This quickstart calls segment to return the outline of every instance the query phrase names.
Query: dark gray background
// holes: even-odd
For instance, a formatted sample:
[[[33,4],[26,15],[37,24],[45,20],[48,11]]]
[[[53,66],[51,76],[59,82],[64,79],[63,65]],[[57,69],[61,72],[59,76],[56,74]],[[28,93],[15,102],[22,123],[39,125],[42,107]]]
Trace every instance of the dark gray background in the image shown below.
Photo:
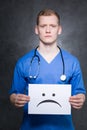
[[[59,44],[65,49],[76,56],[79,60],[80,61],[83,74],[84,82],[87,90],[87,43],[86,45],[87,39],[87,0],[0,0],[0,130],[18,130],[21,122],[23,113],[22,109],[18,109],[12,106],[9,101],[9,96],[8,92],[11,86],[12,77],[15,64],[19,57],[23,56],[27,52],[38,44],[38,39],[36,35],[34,34],[34,30],[36,15],[41,9],[45,8],[49,8],[54,9],[60,13],[61,18],[61,22],[63,29],[62,35],[60,36],[59,40]],[[76,130],[87,130],[87,100],[84,105],[83,109],[79,110],[72,110],[73,116],[73,121],[76,128]]]

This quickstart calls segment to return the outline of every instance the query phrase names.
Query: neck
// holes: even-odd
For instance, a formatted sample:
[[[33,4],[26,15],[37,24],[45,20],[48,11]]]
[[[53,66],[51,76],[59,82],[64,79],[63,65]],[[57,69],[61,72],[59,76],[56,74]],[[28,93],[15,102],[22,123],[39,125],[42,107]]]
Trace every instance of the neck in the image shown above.
[[[48,45],[46,46],[45,44],[45,47],[42,43],[42,45],[40,44],[38,48],[39,53],[43,56],[45,60],[49,63],[52,61],[59,52],[60,51],[58,47],[57,46],[57,45],[52,46]]]
[[[59,49],[58,50],[57,44],[52,45],[48,45],[40,44],[38,48],[38,50],[40,53],[47,54],[58,53]]]

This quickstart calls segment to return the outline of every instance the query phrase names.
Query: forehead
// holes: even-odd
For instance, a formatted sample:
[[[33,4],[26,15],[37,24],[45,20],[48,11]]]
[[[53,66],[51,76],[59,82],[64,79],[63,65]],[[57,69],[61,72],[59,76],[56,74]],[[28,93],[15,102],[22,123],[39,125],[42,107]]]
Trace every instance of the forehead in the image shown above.
[[[57,16],[53,15],[49,16],[40,16],[39,19],[39,24],[58,24],[58,20]]]

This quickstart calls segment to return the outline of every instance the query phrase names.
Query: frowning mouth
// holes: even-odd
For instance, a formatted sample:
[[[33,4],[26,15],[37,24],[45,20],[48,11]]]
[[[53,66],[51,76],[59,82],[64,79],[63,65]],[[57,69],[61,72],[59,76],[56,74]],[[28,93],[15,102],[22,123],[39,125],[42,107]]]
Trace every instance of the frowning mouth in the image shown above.
[[[58,106],[63,107],[60,105],[61,104],[53,100],[47,99],[48,100],[44,100],[37,104],[37,107],[42,104],[45,103],[56,103]]]

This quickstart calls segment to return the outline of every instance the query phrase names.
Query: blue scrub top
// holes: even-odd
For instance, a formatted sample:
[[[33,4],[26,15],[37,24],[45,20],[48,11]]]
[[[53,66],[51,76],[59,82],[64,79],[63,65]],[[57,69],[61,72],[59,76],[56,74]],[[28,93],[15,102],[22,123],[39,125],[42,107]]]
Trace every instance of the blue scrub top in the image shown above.
[[[63,65],[60,53],[56,55],[54,59],[49,63],[42,57],[38,51],[36,51],[36,54],[39,56],[40,60],[40,67],[38,72],[38,62],[37,58],[35,58],[32,64],[31,71],[30,70],[30,62],[34,54],[34,49],[27,54],[18,60],[18,61],[15,67],[13,80],[11,89],[10,90],[10,94],[15,93],[24,93],[28,94],[28,86],[29,82],[31,84],[71,84],[72,86],[72,95],[78,94],[81,93],[86,93],[84,86],[81,69],[80,66],[79,62],[76,57],[73,56],[69,53],[64,50],[62,50],[65,66],[65,74],[67,78],[65,81],[61,81],[60,76],[62,75],[63,71]],[[24,107],[24,115],[22,124],[20,130],[74,130],[73,124],[72,121],[72,116],[70,115],[28,115],[28,105],[27,103]],[[29,76],[30,75],[35,76],[33,75],[37,75],[39,76],[35,79],[30,79]]]

